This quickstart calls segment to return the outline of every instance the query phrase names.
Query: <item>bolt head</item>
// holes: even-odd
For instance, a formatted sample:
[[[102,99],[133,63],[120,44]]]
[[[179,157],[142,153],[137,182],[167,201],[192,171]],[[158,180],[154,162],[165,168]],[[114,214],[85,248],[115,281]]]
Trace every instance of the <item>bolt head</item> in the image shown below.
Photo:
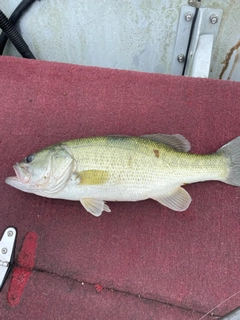
[[[194,6],[195,4],[195,0],[188,0],[188,4],[191,6]]]
[[[185,56],[183,54],[179,54],[177,57],[177,59],[179,63],[183,63],[185,60]]]
[[[1,254],[6,254],[8,250],[6,249],[8,248],[2,248],[1,252],[3,253]]]
[[[213,24],[216,24],[218,21],[218,16],[214,14],[212,15],[211,15],[209,19],[211,20],[209,21]]]
[[[191,13],[187,13],[185,16],[185,20],[188,22],[192,20],[193,17]]]
[[[13,236],[13,231],[8,231],[7,234],[10,238],[11,237]]]

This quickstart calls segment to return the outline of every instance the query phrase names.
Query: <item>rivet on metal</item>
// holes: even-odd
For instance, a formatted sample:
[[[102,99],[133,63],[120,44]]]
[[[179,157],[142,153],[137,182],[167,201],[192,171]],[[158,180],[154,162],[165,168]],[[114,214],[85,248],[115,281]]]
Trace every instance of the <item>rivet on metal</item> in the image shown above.
[[[3,253],[1,254],[6,254],[8,250],[6,249],[8,248],[2,248],[1,252]]]
[[[8,231],[7,234],[10,238],[11,237],[13,236],[13,232],[12,231]]]
[[[188,0],[188,4],[191,6],[194,6],[195,4],[195,0]]]
[[[193,16],[191,13],[186,13],[185,16],[185,20],[188,22],[192,20]]]
[[[185,61],[185,57],[184,54],[179,54],[177,57],[177,59],[179,63],[183,63]]]
[[[213,24],[216,24],[218,21],[218,16],[214,14],[212,15],[211,15],[209,19],[211,20],[209,21]]]

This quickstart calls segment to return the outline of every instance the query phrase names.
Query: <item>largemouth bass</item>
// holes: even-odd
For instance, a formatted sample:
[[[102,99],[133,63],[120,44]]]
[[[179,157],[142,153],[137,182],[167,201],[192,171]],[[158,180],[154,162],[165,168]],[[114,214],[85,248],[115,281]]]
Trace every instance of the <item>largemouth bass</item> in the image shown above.
[[[170,135],[154,134],[140,137],[116,136],[86,138],[67,141],[53,145],[30,155],[13,166],[17,176],[6,178],[6,183],[20,190],[49,198],[55,198],[80,201],[86,210],[95,216],[100,216],[103,211],[111,211],[105,201],[137,201],[151,198],[175,211],[183,211],[187,209],[191,201],[191,197],[185,189],[181,187],[186,184],[209,180],[218,180],[234,186],[240,186],[240,136],[222,147],[215,153],[208,155],[198,155],[189,153],[190,143],[181,135]]]

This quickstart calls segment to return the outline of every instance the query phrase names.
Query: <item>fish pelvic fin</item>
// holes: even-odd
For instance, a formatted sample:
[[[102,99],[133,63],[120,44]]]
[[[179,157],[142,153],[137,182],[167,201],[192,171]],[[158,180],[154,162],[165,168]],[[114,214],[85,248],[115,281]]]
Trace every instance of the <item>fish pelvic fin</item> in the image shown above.
[[[231,185],[236,186],[240,186],[240,136],[239,136],[225,145],[216,152],[219,153],[223,154],[228,161],[229,171],[228,177],[227,178],[224,182]]]
[[[110,208],[107,206],[103,200],[95,199],[83,198],[85,199],[80,199],[80,201],[83,206],[86,210],[87,211],[96,217],[102,216],[101,215],[103,211],[110,212],[111,212]]]
[[[157,201],[163,205],[175,211],[182,211],[186,210],[189,206],[192,200],[189,194],[184,188],[180,187],[177,188],[164,195],[157,197],[152,198]]]

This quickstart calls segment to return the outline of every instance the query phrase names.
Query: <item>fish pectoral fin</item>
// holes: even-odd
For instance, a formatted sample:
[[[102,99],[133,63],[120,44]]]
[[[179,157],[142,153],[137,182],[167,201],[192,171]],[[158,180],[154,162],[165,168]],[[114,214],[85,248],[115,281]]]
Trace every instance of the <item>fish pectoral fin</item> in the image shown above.
[[[180,187],[178,187],[178,188],[169,193],[165,195],[162,195],[153,199],[157,201],[163,205],[175,211],[182,211],[186,210],[189,206],[192,200],[189,194],[184,188]]]
[[[103,184],[107,182],[109,177],[109,173],[107,171],[103,170],[86,170],[84,171],[83,171],[76,173],[78,180],[77,180],[79,185],[98,185]]]
[[[80,199],[80,201],[84,208],[93,215],[97,217],[99,217],[102,213],[103,211],[110,212],[111,212],[110,208],[107,206],[103,200],[95,199],[83,198],[85,199]]]

